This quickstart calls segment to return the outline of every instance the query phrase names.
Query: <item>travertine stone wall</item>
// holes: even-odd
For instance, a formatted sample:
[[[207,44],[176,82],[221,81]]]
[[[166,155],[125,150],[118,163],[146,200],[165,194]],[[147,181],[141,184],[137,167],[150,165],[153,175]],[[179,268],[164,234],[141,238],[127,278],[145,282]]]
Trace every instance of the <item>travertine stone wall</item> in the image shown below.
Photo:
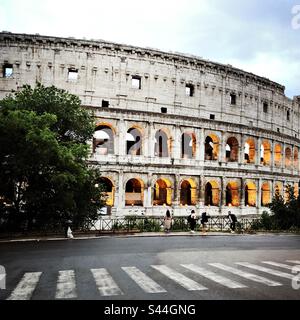
[[[109,128],[113,142],[113,153],[96,152],[91,140],[91,165],[101,166],[103,174],[111,183],[109,210],[113,215],[138,214],[155,215],[164,214],[168,206],[175,215],[187,214],[191,209],[205,210],[210,214],[226,214],[228,210],[244,215],[261,213],[277,189],[282,195],[287,184],[293,185],[298,193],[299,172],[300,96],[290,99],[285,96],[283,86],[267,79],[245,72],[234,67],[213,62],[197,57],[101,41],[92,41],[1,32],[0,37],[0,100],[13,90],[18,90],[25,84],[35,85],[38,81],[45,85],[54,85],[78,95],[85,107],[94,110],[98,129]],[[141,146],[140,154],[127,154],[127,133],[130,128],[135,128],[140,132]],[[156,134],[161,129],[166,136],[168,157],[160,157],[155,148]],[[189,156],[182,154],[182,136],[185,132],[191,138],[193,154]],[[207,155],[205,141],[208,136],[214,137],[214,160]],[[253,144],[250,154],[253,159],[246,161],[245,144],[250,139]],[[135,179],[133,191],[127,184]],[[189,185],[188,190],[184,190],[185,180]],[[165,191],[165,199],[159,198]],[[228,155],[227,148],[231,150]]]

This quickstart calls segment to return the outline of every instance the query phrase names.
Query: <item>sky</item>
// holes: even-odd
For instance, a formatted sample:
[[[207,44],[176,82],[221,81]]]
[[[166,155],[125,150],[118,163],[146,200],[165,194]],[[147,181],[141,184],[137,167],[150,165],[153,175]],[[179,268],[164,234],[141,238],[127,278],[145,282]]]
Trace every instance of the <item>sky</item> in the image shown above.
[[[300,95],[300,83],[299,79],[300,67],[300,0],[118,0],[86,0],[82,1],[68,0],[0,0],[0,31],[8,31],[18,33],[39,34],[43,35],[92,39],[98,39],[137,46],[154,48],[165,51],[185,53],[201,57],[212,61],[231,65],[267,78],[286,86],[286,95],[291,98],[296,95]]]

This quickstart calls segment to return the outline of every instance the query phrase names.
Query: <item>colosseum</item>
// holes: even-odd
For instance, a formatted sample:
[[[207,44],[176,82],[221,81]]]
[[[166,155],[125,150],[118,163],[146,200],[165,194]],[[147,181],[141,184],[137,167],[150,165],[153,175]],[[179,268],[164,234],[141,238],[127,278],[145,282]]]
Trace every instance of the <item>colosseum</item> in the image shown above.
[[[291,184],[298,195],[299,177],[299,151],[300,95],[291,99],[285,96],[285,87],[270,80],[228,65],[213,62],[195,56],[103,41],[21,34],[2,32],[0,36],[0,100],[12,91],[20,89],[25,83],[33,86],[38,82],[47,86],[54,85],[79,96],[84,107],[94,111],[95,121],[95,131],[90,143],[90,164],[100,167],[102,174],[100,179],[106,188],[106,213],[113,216],[136,215],[158,216],[164,214],[168,207],[175,216],[184,216],[192,209],[199,213],[204,210],[210,215],[225,215],[230,210],[238,215],[257,215],[268,209],[267,205],[276,191],[287,197],[286,186]]]

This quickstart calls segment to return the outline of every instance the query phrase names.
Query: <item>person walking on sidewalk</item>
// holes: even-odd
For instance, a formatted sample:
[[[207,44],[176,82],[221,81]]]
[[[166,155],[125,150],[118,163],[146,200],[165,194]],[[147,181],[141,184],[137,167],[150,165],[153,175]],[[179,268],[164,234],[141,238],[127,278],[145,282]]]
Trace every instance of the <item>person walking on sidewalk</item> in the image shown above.
[[[237,220],[236,214],[235,216],[230,210],[228,213],[228,217],[230,221],[230,228],[232,231],[230,232],[234,233],[235,231]]]
[[[192,210],[190,216],[188,218],[189,226],[190,224],[191,233],[192,233],[196,232],[194,231],[196,224],[196,214],[194,210]]]
[[[169,233],[172,225],[172,219],[169,209],[168,211],[167,209],[166,214],[164,218],[164,229],[166,233]]]
[[[206,224],[208,221],[208,217],[206,212],[203,212],[201,217],[201,221],[202,229],[203,234],[206,234]]]

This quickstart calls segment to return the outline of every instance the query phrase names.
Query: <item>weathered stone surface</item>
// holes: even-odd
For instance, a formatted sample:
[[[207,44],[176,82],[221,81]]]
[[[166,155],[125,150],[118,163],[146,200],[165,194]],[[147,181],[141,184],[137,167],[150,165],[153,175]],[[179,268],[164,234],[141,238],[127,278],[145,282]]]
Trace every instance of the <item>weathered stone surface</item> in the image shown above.
[[[300,101],[299,96],[290,99],[284,95],[284,87],[272,81],[230,66],[209,61],[196,57],[100,41],[92,41],[1,32],[0,37],[0,98],[26,84],[35,85],[37,81],[45,85],[54,85],[79,96],[84,106],[94,111],[98,130],[109,136],[110,145],[99,138],[91,141],[91,164],[101,166],[103,176],[111,181],[108,203],[113,215],[138,214],[164,214],[168,206],[175,215],[187,214],[193,207],[199,213],[205,209],[209,214],[226,214],[229,209],[238,214],[256,214],[266,210],[265,205],[277,187],[283,195],[285,185],[293,184],[298,192],[299,172],[299,141]],[[155,151],[155,140],[166,138],[167,157],[158,147]],[[127,139],[140,137],[140,149],[126,150],[131,146]],[[212,138],[213,152],[208,155],[209,143],[205,146],[207,136]],[[261,144],[265,149],[261,160]],[[226,155],[227,143],[231,151]],[[184,132],[186,141],[182,143]],[[160,191],[157,183],[160,178]],[[228,185],[232,190],[226,192]]]

